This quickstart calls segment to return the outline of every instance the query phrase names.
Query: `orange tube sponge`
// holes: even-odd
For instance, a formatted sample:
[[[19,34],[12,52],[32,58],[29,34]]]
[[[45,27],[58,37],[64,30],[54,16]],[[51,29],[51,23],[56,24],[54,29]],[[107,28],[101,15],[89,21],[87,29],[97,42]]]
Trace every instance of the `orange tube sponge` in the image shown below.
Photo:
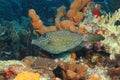
[[[82,2],[82,0],[74,0],[72,4],[70,5],[70,9],[78,11],[80,9]]]
[[[67,16],[69,20],[74,22],[76,24],[74,25],[79,25],[80,21],[81,22],[83,18],[83,13],[78,11],[73,10],[69,10],[67,14]]]
[[[46,32],[54,31],[58,31],[57,30],[56,26],[50,26],[46,28]]]
[[[31,22],[32,25],[36,32],[41,33],[39,34],[43,34],[49,31],[56,31],[56,27],[52,27],[54,26],[46,28],[43,24],[43,23],[39,17],[36,13],[34,9],[30,9],[28,13],[28,14],[32,21]]]
[[[74,21],[77,26],[82,20],[83,18],[83,13],[81,12],[77,12],[75,16],[73,18]]]
[[[75,10],[77,11],[81,9],[89,2],[91,1],[89,0],[74,0],[70,6],[70,9]]]
[[[74,21],[74,16],[76,15],[77,11],[75,10],[70,9],[67,13],[67,16],[70,21]]]
[[[80,10],[91,0],[74,0],[70,7],[70,9],[67,13],[67,15],[68,19],[74,22],[75,23],[77,24],[75,25],[79,25],[79,24],[83,18],[83,13],[78,10]]]
[[[36,13],[34,9],[30,9],[28,13],[29,17],[33,20],[32,21],[31,23],[33,27],[38,33],[43,34],[47,31],[46,30],[44,26],[42,21],[41,21],[39,17]]]
[[[66,11],[66,7],[64,6],[62,6],[57,9],[56,19],[55,17],[55,22],[56,26],[58,26],[60,22],[60,19],[64,16]]]
[[[68,30],[74,32],[76,32],[76,29],[73,22],[68,20],[65,20],[61,22],[60,25],[59,27],[58,25],[58,30]]]

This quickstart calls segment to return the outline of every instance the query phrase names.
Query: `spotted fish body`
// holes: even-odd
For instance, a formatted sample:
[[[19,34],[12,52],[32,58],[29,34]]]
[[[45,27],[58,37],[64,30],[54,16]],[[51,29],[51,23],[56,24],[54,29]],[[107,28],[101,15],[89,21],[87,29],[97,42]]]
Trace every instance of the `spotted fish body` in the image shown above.
[[[47,33],[42,35],[37,39],[32,40],[32,44],[39,46],[40,48],[50,53],[54,54],[58,54],[63,52],[68,51],[74,48],[80,46],[78,47],[82,47],[79,45],[84,41],[89,41],[87,40],[92,38],[89,38],[89,35],[85,35],[81,34],[73,33],[69,31],[62,30],[62,31],[51,32],[47,32]],[[95,35],[90,36],[92,37]]]

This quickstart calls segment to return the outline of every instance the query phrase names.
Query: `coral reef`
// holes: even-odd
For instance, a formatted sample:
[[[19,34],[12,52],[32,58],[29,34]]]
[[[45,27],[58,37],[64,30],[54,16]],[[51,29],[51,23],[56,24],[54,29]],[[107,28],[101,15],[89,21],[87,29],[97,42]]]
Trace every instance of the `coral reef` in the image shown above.
[[[4,19],[0,19],[0,59],[5,61],[0,61],[0,80],[6,79],[7,80],[19,80],[23,79],[28,80],[26,79],[41,80],[119,80],[120,78],[120,40],[119,35],[120,37],[120,8],[114,13],[105,13],[108,11],[102,11],[103,5],[94,3],[94,0],[75,0],[71,2],[71,5],[68,3],[69,7],[64,5],[68,4],[67,3],[61,6],[61,7],[57,4],[53,5],[53,2],[61,2],[57,0],[35,0],[35,2],[32,0],[25,1],[21,0],[13,0],[8,2],[8,0],[3,0],[5,1],[0,1],[0,10],[2,14],[0,14]],[[10,7],[17,6],[21,13],[19,14],[26,14],[27,12],[22,13],[21,10],[25,8],[25,10],[29,8],[28,14],[29,19],[21,15],[19,20],[18,16],[16,12],[18,10]],[[4,14],[3,10],[6,9],[8,13]],[[11,18],[12,21],[3,20]],[[69,2],[69,0],[63,0],[64,2]],[[12,60],[14,59],[23,59],[21,60]],[[11,5],[12,2],[16,5]],[[4,3],[6,7],[3,7]],[[25,3],[27,5],[21,5]],[[51,4],[52,5],[48,5],[48,3]],[[45,7],[48,6],[48,9]],[[8,6],[10,9],[8,10]],[[105,2],[106,0],[102,1]],[[27,7],[31,6],[30,8]],[[56,16],[55,14],[56,11]],[[48,16],[49,13],[49,18]]]
[[[28,18],[22,17],[22,20],[20,24],[19,22],[14,20],[12,21],[7,21],[3,19],[0,19],[0,30],[1,28],[0,35],[1,33],[0,40],[0,46],[1,44],[0,48],[1,46],[0,50],[1,48],[0,53],[0,59],[4,60],[13,58],[16,59],[20,59],[21,57],[20,55],[22,54],[18,51],[27,49],[28,43],[27,45],[29,37],[31,34],[29,33],[31,33],[28,26],[29,25],[29,21],[30,21]],[[24,38],[24,42],[23,40]]]
[[[118,68],[110,68],[110,70],[108,65],[108,68],[105,64],[104,66],[101,64],[97,66],[94,66],[93,68],[86,64],[86,60],[84,59],[79,59],[78,61],[72,62],[64,62],[60,60],[56,60],[54,61],[53,59],[38,57],[34,57],[30,56],[25,58],[21,61],[12,60],[6,61],[1,61],[0,63],[1,67],[0,65],[0,70],[2,70],[8,73],[11,69],[14,73],[15,74],[9,75],[8,80],[11,79],[24,78],[28,78],[28,75],[32,75],[28,73],[32,73],[34,75],[32,76],[33,78],[35,73],[36,74],[40,75],[39,79],[46,79],[44,80],[50,79],[55,80],[61,78],[59,79],[65,80],[69,80],[67,79],[74,80],[80,80],[78,79],[85,80],[92,80],[96,79],[101,80],[115,80],[117,75],[119,78],[119,71],[120,69]],[[28,74],[24,74],[26,75],[25,77],[21,76],[18,75],[25,75],[21,73],[25,73],[23,72],[27,72]],[[85,59],[89,60],[88,58]],[[104,63],[105,59],[103,62]],[[50,63],[50,67],[49,65]],[[91,65],[93,65],[92,63]],[[29,78],[31,78],[30,76]]]
[[[1,47],[0,54],[1,56],[0,56],[2,60],[2,56],[4,56],[6,53],[6,58],[10,59],[8,58],[10,58],[9,55],[13,56],[10,54],[16,55],[18,54],[12,54],[18,52],[20,47],[20,41],[19,43],[20,37],[19,39],[18,33],[14,26],[13,27],[12,23],[8,22],[5,22],[4,21],[5,25],[1,23],[0,27],[1,29],[1,34],[0,38],[2,39],[0,39],[1,43],[0,41],[1,46],[0,47]],[[11,43],[7,43],[10,41],[11,41]],[[8,56],[7,54],[8,52]]]

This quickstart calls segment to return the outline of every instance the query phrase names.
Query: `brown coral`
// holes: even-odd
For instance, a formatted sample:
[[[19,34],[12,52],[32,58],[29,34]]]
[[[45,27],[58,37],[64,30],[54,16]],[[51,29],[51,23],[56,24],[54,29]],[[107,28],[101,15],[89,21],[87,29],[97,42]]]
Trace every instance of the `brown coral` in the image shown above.
[[[76,79],[74,80],[84,79],[85,72],[87,71],[88,67],[87,65],[83,65],[73,64],[61,62],[59,66],[61,67],[63,71],[65,71],[67,78],[68,79],[74,79],[72,80]]]

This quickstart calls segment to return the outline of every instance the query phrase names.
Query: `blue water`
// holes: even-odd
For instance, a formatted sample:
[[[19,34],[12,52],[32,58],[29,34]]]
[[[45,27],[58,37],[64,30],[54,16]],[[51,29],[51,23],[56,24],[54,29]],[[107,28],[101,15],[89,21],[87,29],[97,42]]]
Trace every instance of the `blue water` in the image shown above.
[[[47,21],[47,19],[52,17],[53,18],[55,17],[56,11],[57,8],[63,5],[67,7],[68,10],[70,5],[70,3],[74,0],[0,0],[0,18],[3,18],[9,20],[18,19],[22,16],[27,16],[28,10],[28,9],[33,8],[34,8],[41,17],[43,20],[43,21]],[[112,0],[95,0],[93,1],[98,3],[101,2],[104,4],[105,2],[105,4],[107,3],[108,8],[112,9],[111,8],[111,4]]]

